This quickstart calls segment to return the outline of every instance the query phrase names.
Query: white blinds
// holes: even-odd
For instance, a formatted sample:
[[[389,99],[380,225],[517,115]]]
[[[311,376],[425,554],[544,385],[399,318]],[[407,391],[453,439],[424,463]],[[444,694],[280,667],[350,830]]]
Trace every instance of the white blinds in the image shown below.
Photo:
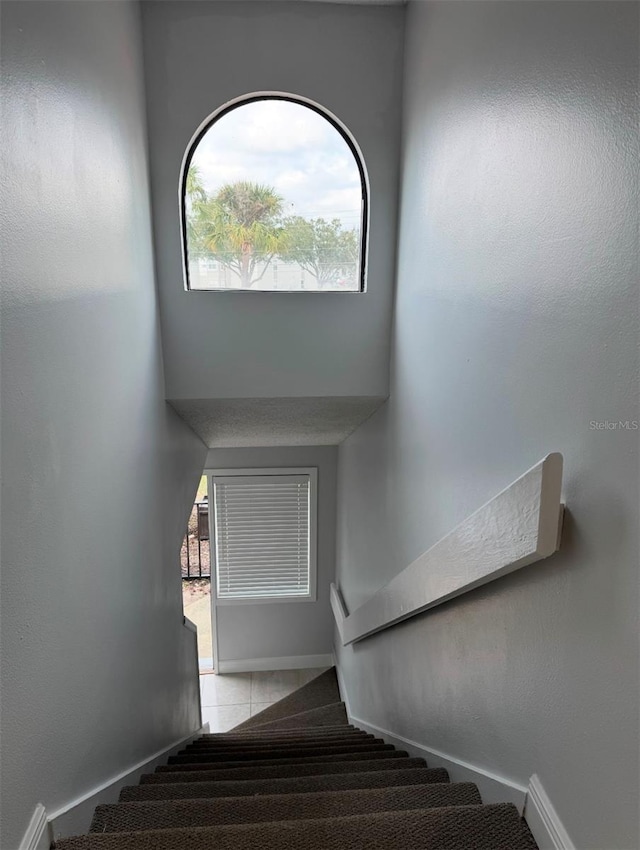
[[[310,475],[290,475],[214,476],[215,544],[218,599],[229,599],[308,596],[310,592]]]

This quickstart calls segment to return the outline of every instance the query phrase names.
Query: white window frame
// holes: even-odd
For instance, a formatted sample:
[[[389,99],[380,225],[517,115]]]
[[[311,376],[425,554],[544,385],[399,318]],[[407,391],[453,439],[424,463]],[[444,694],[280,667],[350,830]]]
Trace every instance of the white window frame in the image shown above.
[[[183,278],[184,290],[188,292],[211,292],[258,293],[265,294],[276,293],[294,295],[299,293],[325,295],[361,295],[368,291],[369,236],[370,224],[370,182],[363,154],[355,138],[345,124],[335,115],[319,103],[309,98],[283,91],[264,90],[237,97],[220,106],[203,121],[193,135],[184,153],[181,169],[178,193],[179,213],[183,267]],[[278,289],[271,290],[230,288],[226,286],[226,276],[227,268],[223,266],[225,285],[207,289],[192,288],[190,282],[187,231],[186,200],[186,180],[192,158],[206,132],[219,120],[232,110],[254,102],[264,101],[283,101],[307,107],[322,116],[342,137],[351,151],[359,172],[362,196],[360,241],[358,259],[358,272],[359,288],[354,290],[301,290]]]
[[[212,601],[218,606],[295,603],[315,602],[317,598],[317,520],[318,506],[317,487],[318,467],[254,468],[212,469],[204,470],[208,480],[209,524],[212,581],[211,586]],[[214,478],[220,477],[286,476],[289,475],[309,475],[309,594],[303,596],[257,597],[236,599],[220,598],[217,593],[217,576],[216,540]]]

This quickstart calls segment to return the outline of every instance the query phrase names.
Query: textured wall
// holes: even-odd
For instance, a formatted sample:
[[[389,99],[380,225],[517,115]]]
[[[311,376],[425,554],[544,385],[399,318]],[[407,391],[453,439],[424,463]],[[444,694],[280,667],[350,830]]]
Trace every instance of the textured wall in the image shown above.
[[[143,2],[143,17],[156,249],[168,399],[352,396],[387,396],[389,337],[395,243],[403,23],[403,8],[361,7],[311,3],[210,3],[163,0]],[[180,169],[187,146],[200,123],[228,100],[256,91],[282,91],[304,96],[323,105],[347,125],[362,149],[371,184],[371,210],[368,291],[364,295],[184,292],[177,198]]]
[[[592,422],[638,421],[638,294],[636,210],[638,37],[637,4],[609,2],[417,3],[408,6],[399,258],[390,401],[339,448],[338,577],[351,609],[550,450],[564,453],[567,518],[562,552],[546,563],[533,566],[342,652],[354,713],[378,725],[524,784],[537,772],[578,848],[611,849],[638,847],[638,640],[638,431],[593,427]]]
[[[317,599],[313,602],[297,602],[221,606],[217,607],[219,658],[224,661],[321,654],[332,652],[332,632],[333,622],[329,601],[329,586],[334,580],[335,567],[337,446],[308,446],[287,448],[217,449],[208,451],[207,469],[240,468],[318,467]]]
[[[3,152],[2,369],[2,849],[15,850],[38,801],[52,811],[192,731],[198,722],[196,664],[184,669],[185,642],[194,638],[182,625],[178,551],[205,454],[204,446],[165,404],[153,274],[144,121],[139,11],[134,4],[107,2],[7,2],[2,4]]]
[[[183,419],[210,448],[281,446],[337,445],[352,433],[386,401],[386,397],[337,397],[326,396],[322,397],[214,399],[172,399],[171,404]]]

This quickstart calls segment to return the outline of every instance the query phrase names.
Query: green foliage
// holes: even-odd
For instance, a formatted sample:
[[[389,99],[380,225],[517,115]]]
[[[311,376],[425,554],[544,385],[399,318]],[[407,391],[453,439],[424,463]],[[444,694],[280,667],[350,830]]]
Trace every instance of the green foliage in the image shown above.
[[[197,166],[191,164],[187,173],[186,188],[187,201],[192,204],[206,202],[206,192],[202,183],[200,172]]]
[[[186,216],[187,242],[190,248],[197,250],[202,248],[198,225],[201,206],[207,202],[207,195],[197,166],[191,164],[187,173],[186,184]]]
[[[359,236],[356,230],[343,230],[339,218],[329,222],[321,218],[310,220],[295,215],[283,221],[286,234],[286,251],[279,256],[284,262],[295,262],[316,278],[321,287],[329,283],[335,283],[342,277],[352,275],[357,265],[359,253]]]
[[[191,250],[210,252],[221,263],[235,272],[240,278],[242,288],[249,288],[263,276],[273,256],[283,249],[285,244],[284,231],[280,222],[283,200],[271,187],[243,181],[223,186],[211,197],[192,202],[192,212],[188,232],[194,239],[188,244]]]
[[[191,166],[187,175],[186,189],[187,242],[190,255],[208,255],[238,275],[242,288],[247,289],[262,278],[274,256],[286,263],[295,263],[316,278],[321,288],[353,274],[357,266],[359,254],[359,233],[355,230],[344,230],[339,219],[328,221],[320,218],[309,220],[299,216],[282,218],[284,200],[271,187],[246,181],[240,181],[222,186],[214,195],[209,196],[204,188],[197,167]]]

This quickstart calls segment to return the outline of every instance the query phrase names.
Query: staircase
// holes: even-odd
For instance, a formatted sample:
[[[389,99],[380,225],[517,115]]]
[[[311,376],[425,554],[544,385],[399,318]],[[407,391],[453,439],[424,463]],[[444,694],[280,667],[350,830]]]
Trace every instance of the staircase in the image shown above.
[[[54,850],[417,850],[534,850],[536,846],[516,808],[510,804],[483,805],[475,784],[449,782],[448,773],[442,768],[429,769],[422,758],[415,758],[348,724],[345,708],[341,700],[333,668],[227,733],[204,735],[135,786],[122,788],[118,804],[97,806],[89,834],[58,840]]]

